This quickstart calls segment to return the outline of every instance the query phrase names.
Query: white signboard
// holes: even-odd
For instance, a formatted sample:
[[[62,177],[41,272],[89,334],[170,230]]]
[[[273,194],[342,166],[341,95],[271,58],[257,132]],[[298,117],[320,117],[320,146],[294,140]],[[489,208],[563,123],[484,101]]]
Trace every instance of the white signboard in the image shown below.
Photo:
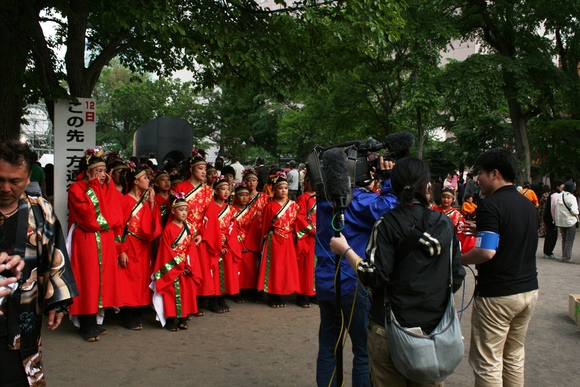
[[[55,168],[54,181],[54,205],[56,213],[63,227],[63,230],[67,230],[68,214],[67,198],[70,185],[75,182],[79,171],[79,164],[84,155],[86,149],[94,149],[96,142],[96,104],[94,99],[84,98],[78,98],[78,102],[60,100],[55,103],[54,132],[54,164]]]

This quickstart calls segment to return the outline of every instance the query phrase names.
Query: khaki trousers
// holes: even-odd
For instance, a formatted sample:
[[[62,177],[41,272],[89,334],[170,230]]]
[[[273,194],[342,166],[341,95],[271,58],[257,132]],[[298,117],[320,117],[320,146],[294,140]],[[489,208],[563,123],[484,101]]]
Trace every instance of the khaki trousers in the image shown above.
[[[373,387],[443,387],[444,383],[422,384],[411,381],[407,379],[397,371],[393,363],[385,334],[385,328],[373,322],[371,322],[367,340],[368,344],[368,350],[371,378]]]
[[[475,297],[472,315],[471,341],[469,355],[469,362],[474,372],[476,387],[500,386],[509,387],[524,386],[525,339],[529,322],[532,316],[538,297],[538,290],[501,297]]]

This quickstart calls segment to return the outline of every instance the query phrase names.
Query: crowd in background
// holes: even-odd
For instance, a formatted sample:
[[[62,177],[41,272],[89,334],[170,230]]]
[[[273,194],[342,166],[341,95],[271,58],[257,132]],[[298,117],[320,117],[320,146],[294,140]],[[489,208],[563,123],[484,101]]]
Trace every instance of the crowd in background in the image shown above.
[[[170,331],[188,330],[188,322],[194,317],[202,317],[206,311],[222,314],[231,311],[228,302],[262,302],[273,308],[285,307],[283,296],[294,295],[297,306],[308,308],[315,299],[314,272],[314,243],[316,228],[316,200],[303,165],[290,161],[287,168],[271,167],[266,169],[263,158],[257,158],[255,167],[242,166],[236,158],[227,164],[219,157],[214,164],[206,162],[204,150],[193,149],[191,156],[179,163],[168,160],[159,163],[154,154],[125,161],[115,152],[106,155],[99,149],[88,149],[76,179],[68,191],[69,223],[69,256],[79,291],[70,308],[70,316],[85,341],[92,342],[99,340],[107,332],[102,326],[106,309],[113,308],[120,311],[123,325],[130,330],[142,330],[140,307],[154,305],[159,322]],[[41,170],[26,191],[31,195],[50,196],[47,174]]]

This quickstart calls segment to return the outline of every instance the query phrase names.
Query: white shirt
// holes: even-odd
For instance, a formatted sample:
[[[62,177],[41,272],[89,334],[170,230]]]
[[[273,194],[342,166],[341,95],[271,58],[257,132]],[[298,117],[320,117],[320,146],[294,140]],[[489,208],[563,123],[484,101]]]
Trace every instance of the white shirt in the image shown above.
[[[234,180],[234,182],[238,183],[242,181],[244,168],[240,162],[239,161],[235,161],[237,162],[231,164],[231,167],[233,167],[236,173]]]
[[[552,194],[551,198],[552,208],[552,212],[554,223],[558,227],[570,227],[575,225],[578,220],[578,214],[579,214],[577,198],[569,192],[564,191],[562,192]]]
[[[298,171],[297,169],[293,169],[288,173],[287,177],[288,187],[289,190],[293,190],[297,191],[299,187],[299,180]]]

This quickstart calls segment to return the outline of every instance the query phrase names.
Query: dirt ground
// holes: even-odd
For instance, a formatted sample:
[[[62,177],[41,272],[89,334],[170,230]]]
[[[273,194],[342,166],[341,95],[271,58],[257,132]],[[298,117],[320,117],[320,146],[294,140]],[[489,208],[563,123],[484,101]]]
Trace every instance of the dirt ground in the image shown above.
[[[231,312],[220,316],[207,311],[205,316],[190,321],[190,329],[172,333],[162,328],[154,320],[153,311],[144,310],[144,330],[136,332],[121,328],[120,319],[112,313],[107,314],[104,325],[109,333],[96,343],[85,343],[70,322],[66,320],[57,331],[43,331],[43,346],[45,369],[48,384],[54,386],[160,386],[166,384],[174,386],[314,386],[317,349],[317,333],[319,321],[318,307],[314,305],[309,309],[302,309],[292,303],[293,299],[288,296],[286,309],[271,309],[264,305],[248,302],[241,304],[230,303]],[[526,347],[526,386],[577,386],[579,373],[577,362],[580,345],[580,329],[567,315],[569,293],[580,293],[580,264],[569,264],[542,258],[543,239],[540,239],[537,257],[540,286],[539,301],[528,332]],[[446,386],[473,386],[473,378],[467,359],[470,331],[470,307],[463,313],[462,326],[466,342],[466,356],[456,373],[446,380]],[[352,358],[348,341],[344,353],[346,386],[350,385],[350,366]],[[474,282],[473,275],[468,271],[465,289],[466,304],[471,295]],[[580,263],[580,240],[574,246],[574,258]],[[462,305],[462,289],[456,295],[456,306]],[[560,244],[554,253],[560,255]]]

